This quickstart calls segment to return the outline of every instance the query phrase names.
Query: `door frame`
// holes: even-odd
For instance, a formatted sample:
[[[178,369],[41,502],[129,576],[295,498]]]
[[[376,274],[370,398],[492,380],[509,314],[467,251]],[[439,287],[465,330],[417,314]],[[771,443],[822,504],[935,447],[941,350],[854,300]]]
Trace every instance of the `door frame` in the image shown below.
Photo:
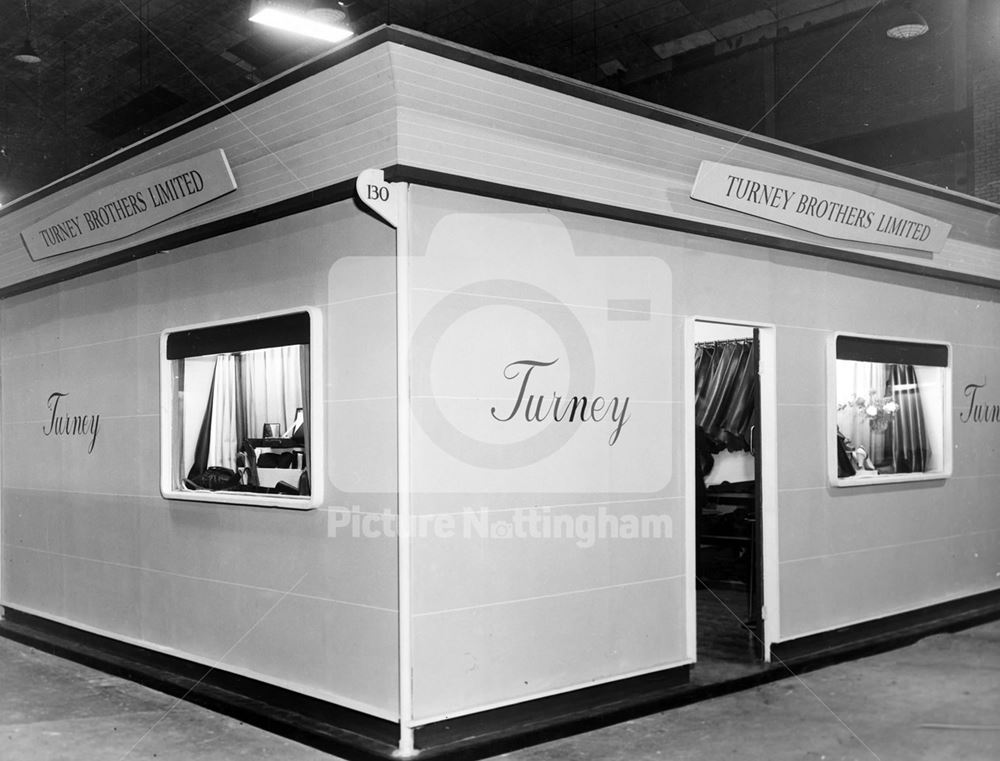
[[[766,663],[771,661],[770,647],[780,637],[777,459],[777,404],[776,329],[774,324],[729,318],[694,315],[686,318],[684,324],[684,432],[685,512],[687,657],[695,662],[697,649],[696,570],[697,547],[695,527],[696,503],[694,484],[697,477],[695,437],[695,327],[698,322],[738,326],[759,331],[760,418],[761,517],[761,566],[763,577],[762,593],[764,614],[762,624],[763,658]]]

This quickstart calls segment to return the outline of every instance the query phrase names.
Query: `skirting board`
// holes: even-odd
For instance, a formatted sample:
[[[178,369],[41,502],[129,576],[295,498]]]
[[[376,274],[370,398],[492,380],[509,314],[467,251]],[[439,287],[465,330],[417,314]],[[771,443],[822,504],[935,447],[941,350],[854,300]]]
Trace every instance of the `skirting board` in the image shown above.
[[[905,612],[773,644],[771,650],[774,662],[799,669],[806,668],[812,669],[850,658],[855,658],[909,644],[931,634],[960,629],[1000,618],[1000,589],[998,589]]]
[[[638,676],[627,678],[451,719],[438,721],[417,727],[414,734],[416,747],[420,750],[420,758],[472,759],[501,753],[541,742],[578,733],[657,711],[667,707],[688,689],[690,665],[683,665]]]

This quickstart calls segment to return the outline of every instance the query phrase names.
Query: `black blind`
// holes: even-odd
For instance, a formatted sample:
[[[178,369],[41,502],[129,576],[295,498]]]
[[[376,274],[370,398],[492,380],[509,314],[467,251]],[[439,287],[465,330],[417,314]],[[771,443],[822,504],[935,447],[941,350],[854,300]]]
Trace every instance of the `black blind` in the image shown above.
[[[836,342],[836,355],[837,359],[893,364],[904,364],[937,367],[948,367],[948,346],[939,344],[931,344],[845,336],[838,336]]]
[[[199,356],[300,344],[308,345],[310,341],[309,315],[305,311],[290,314],[175,332],[167,336],[167,358],[171,360]]]

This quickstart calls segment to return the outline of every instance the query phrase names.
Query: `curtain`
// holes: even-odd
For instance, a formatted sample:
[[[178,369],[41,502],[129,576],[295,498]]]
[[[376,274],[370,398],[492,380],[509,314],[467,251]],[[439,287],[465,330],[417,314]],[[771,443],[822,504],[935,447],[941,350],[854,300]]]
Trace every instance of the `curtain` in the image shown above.
[[[300,353],[300,372],[302,395],[302,406],[301,427],[296,435],[305,441],[308,441],[308,422],[310,419],[310,400],[311,396],[310,391],[310,353],[309,346],[302,346]]]
[[[916,373],[912,365],[892,364],[887,366],[886,395],[891,395],[899,407],[889,427],[893,465],[896,473],[923,472],[926,468],[930,453]]]
[[[863,446],[876,468],[888,464],[891,460],[890,436],[884,431],[872,430],[866,417],[859,414],[856,406],[850,405],[837,412],[838,427],[854,448]],[[887,364],[873,362],[838,360],[838,392],[852,390],[857,396],[867,399],[871,392],[881,395],[889,395],[884,392],[887,381]],[[838,398],[839,402],[850,401],[846,398]],[[849,367],[846,372],[841,368],[845,366]]]
[[[213,382],[207,462],[208,466],[221,466],[236,471],[236,451],[240,442],[238,421],[240,416],[238,403],[239,393],[236,381],[237,375],[237,358],[229,353],[217,357]]]
[[[195,478],[205,471],[208,465],[208,457],[212,418],[212,413],[214,406],[214,373],[207,402],[206,411],[203,417],[194,451],[192,465],[187,474],[187,479]]]
[[[750,450],[750,434],[756,403],[756,372],[752,365],[753,345],[750,340],[736,340],[697,344],[695,362],[696,390],[696,424],[702,428],[710,439],[730,451]]]
[[[265,423],[279,423],[283,435],[287,433],[295,418],[296,411],[303,406],[303,380],[300,345],[262,349],[245,352],[242,356],[241,381],[245,398],[246,416],[246,428],[251,437],[261,437]]]
[[[230,353],[216,357],[206,408],[195,447],[193,462],[187,477],[194,478],[212,466],[221,466],[236,471],[236,449],[241,439],[241,431],[245,429],[244,416],[240,402],[240,390],[235,380],[238,373],[238,358]]]
[[[303,379],[308,379],[308,360],[307,347],[287,346],[217,356],[210,391],[195,450],[193,463],[186,477],[194,478],[212,466],[221,466],[236,471],[236,452],[246,437],[261,437],[264,423],[280,423],[283,435],[294,420],[297,409],[303,406],[303,399],[308,397],[308,389],[303,386]]]

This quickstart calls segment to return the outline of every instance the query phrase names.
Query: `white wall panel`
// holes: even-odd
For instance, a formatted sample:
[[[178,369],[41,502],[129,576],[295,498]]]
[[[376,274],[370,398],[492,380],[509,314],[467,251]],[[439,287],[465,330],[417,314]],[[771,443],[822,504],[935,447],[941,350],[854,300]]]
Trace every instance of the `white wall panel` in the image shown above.
[[[524,539],[497,529],[516,522],[518,509],[449,514],[454,518],[454,534],[429,531],[413,539],[413,565],[419,572],[414,592],[413,608],[416,616],[454,609],[510,603],[539,596],[587,592],[602,588],[676,577],[684,573],[683,500],[624,500],[615,503],[570,505],[539,511],[538,529],[548,520],[553,528],[563,521],[585,517],[596,525],[602,513],[620,521],[627,515],[650,520],[666,515],[672,528],[670,535],[612,539],[588,534],[586,528],[575,534]],[[452,525],[445,515],[424,516],[427,524]],[[494,530],[484,536],[479,533],[479,525],[494,526]]]
[[[804,636],[836,627],[915,609],[928,604],[995,589],[995,569],[1000,561],[1000,529],[985,532],[957,535],[868,549],[781,563],[782,625],[787,637]]]
[[[316,345],[314,359],[323,362],[323,384],[315,390],[318,405],[345,409],[324,432],[327,452],[335,439],[367,454],[369,468],[395,473],[395,428],[393,391],[383,385],[378,409],[372,411],[356,398],[332,397],[335,389],[375,387],[394,372],[394,301],[383,298],[387,283],[354,283],[366,309],[339,309],[331,275],[342,257],[362,254],[382,259],[392,252],[392,231],[357,211],[349,201],[219,237],[186,248],[7,299],[0,306],[3,425],[3,602],[23,610],[210,664],[223,657],[222,667],[389,718],[396,716],[397,548],[393,537],[369,538],[330,531],[331,512],[346,504],[373,512],[395,507],[394,480],[379,492],[330,489],[327,503],[315,511],[297,511],[161,499],[159,492],[160,333],[166,328],[314,305],[324,314],[324,340]],[[100,415],[99,433],[89,454],[90,436],[44,435],[52,422],[46,402],[53,391],[63,392],[58,412]],[[359,344],[380,347],[362,357]]]
[[[683,640],[684,579],[675,578],[559,595],[546,595],[522,601],[414,616],[414,701],[417,721],[431,720],[473,709],[511,702],[569,688],[589,686],[595,682],[676,665],[684,660],[684,650],[677,645]],[[471,649],[469,642],[480,643]]]

